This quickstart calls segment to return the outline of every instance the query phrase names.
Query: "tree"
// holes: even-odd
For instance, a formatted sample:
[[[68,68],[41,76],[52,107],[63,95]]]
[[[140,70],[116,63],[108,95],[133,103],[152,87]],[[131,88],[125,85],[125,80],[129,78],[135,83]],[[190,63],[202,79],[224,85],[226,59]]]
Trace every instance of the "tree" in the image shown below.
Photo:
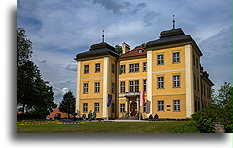
[[[75,112],[75,98],[72,92],[70,91],[68,91],[68,92],[64,94],[63,99],[60,104],[59,106],[59,110],[62,112],[64,112],[68,114],[68,119],[69,117],[70,119],[69,114],[71,114]]]
[[[32,53],[32,43],[29,39],[25,38],[27,37],[25,34],[25,30],[22,28],[18,28],[17,31],[17,67],[21,65],[27,61],[31,57]]]
[[[230,83],[226,83],[226,81],[222,87],[218,90],[218,94],[216,95],[212,95],[214,100],[212,105],[210,105],[206,108],[192,115],[192,120],[193,118],[196,122],[196,125],[200,132],[214,132],[214,129],[213,122],[220,122],[223,126],[224,124],[225,132],[232,132],[232,114],[231,114],[233,110],[232,109],[232,86],[230,86]]]
[[[48,111],[55,107],[57,107],[56,106],[53,101],[54,101],[54,97],[53,96],[54,94],[51,86],[48,86],[48,82],[46,82],[43,80],[38,67],[35,65],[33,61],[29,61],[32,54],[32,42],[28,39],[26,38],[25,31],[23,28],[19,28],[18,30],[17,28],[17,104],[22,107],[22,114],[24,114],[25,107],[31,110],[32,110],[42,116],[49,113],[48,112]]]
[[[117,53],[121,55],[122,53],[122,46],[117,45],[115,46],[116,52]]]
[[[139,48],[146,48],[146,44],[144,43],[143,43],[140,45],[135,47],[134,49]]]

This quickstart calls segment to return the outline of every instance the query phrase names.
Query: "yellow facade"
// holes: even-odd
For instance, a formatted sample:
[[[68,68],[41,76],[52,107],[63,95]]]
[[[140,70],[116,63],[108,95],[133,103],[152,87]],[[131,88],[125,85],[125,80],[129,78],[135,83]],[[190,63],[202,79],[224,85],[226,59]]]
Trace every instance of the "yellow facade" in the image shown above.
[[[200,61],[201,52],[193,40],[190,42],[184,43],[164,45],[157,46],[158,42],[148,42],[148,47],[145,49],[135,49],[130,51],[124,48],[125,53],[119,56],[110,53],[115,50],[106,43],[95,44],[91,52],[98,54],[95,50],[103,51],[103,56],[93,54],[93,57],[86,58],[85,54],[78,57],[77,86],[76,112],[80,112],[80,116],[96,110],[97,118],[112,119],[137,119],[141,117],[144,119],[157,114],[161,118],[177,119],[190,118],[193,113],[209,105],[211,101],[210,91],[213,84],[209,79],[207,73],[203,72]],[[140,106],[140,93],[145,90],[145,106]],[[108,98],[108,94],[112,95],[112,106],[107,108]],[[89,65],[89,72],[85,74],[85,65]],[[96,73],[96,64],[99,64],[100,71]],[[161,33],[161,38],[167,37],[166,33]],[[99,92],[95,92],[96,87],[96,83],[98,83]],[[85,94],[85,87],[88,83],[88,92]],[[84,105],[88,105],[88,109],[85,110]],[[94,107],[96,103],[98,103],[98,107]],[[107,53],[105,48],[109,48]],[[174,32],[174,29],[169,32]]]

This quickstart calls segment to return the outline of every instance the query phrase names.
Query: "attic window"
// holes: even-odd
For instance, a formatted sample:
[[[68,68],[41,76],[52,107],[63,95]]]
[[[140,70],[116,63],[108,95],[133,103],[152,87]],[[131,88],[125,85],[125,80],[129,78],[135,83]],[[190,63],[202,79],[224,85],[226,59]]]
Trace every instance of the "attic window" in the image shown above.
[[[138,49],[138,53],[142,53],[144,51],[140,49],[139,51]]]

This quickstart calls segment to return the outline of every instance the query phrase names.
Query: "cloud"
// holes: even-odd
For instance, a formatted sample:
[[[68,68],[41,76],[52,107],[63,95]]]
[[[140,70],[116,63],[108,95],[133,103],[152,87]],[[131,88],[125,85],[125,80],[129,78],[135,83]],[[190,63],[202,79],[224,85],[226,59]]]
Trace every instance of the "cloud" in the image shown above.
[[[67,70],[76,72],[77,71],[77,67],[76,63],[70,63],[72,64],[68,64],[66,68]]]
[[[147,13],[146,13],[143,19],[145,24],[145,26],[150,26],[154,24],[155,24],[156,19],[159,14],[154,12],[155,11],[151,11]]]

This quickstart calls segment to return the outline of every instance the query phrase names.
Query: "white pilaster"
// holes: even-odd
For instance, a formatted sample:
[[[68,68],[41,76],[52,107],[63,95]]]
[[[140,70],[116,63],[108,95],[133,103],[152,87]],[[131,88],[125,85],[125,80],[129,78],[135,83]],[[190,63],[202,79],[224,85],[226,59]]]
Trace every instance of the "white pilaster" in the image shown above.
[[[148,65],[147,70],[147,99],[150,103],[149,112],[148,110],[149,114],[152,114],[152,88],[153,90],[152,83],[152,50],[148,50],[150,51],[147,51],[147,67]]]
[[[80,110],[80,76],[81,70],[80,72],[81,68],[81,61],[77,61],[77,67],[76,82],[76,107],[75,111],[77,114]]]
[[[110,64],[110,60],[109,62],[110,58],[108,57],[104,57],[104,66],[103,73],[104,71],[103,76],[103,112],[102,116],[103,118],[107,118],[108,116],[107,104],[108,100],[109,85],[110,73],[109,69]]]
[[[185,61],[186,77],[186,117],[188,118],[192,117],[191,116],[194,112],[194,97],[193,80],[193,71],[192,54],[192,47],[189,43],[189,45],[185,45]]]

